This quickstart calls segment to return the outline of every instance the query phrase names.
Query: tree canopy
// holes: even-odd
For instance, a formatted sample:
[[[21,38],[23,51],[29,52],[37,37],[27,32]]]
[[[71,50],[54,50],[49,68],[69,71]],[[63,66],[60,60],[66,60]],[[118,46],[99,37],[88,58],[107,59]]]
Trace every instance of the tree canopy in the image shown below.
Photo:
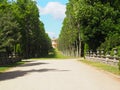
[[[39,11],[35,1],[31,0],[18,0],[10,2],[9,2],[6,0],[0,0],[0,50],[3,50],[9,54],[7,55],[15,53],[19,54],[23,57],[25,58],[36,57],[40,57],[44,55],[47,55],[49,51],[51,48],[51,41],[49,37],[46,33],[44,28],[44,24],[40,21]]]
[[[86,46],[88,50],[96,51],[98,49],[104,49],[106,53],[108,51],[109,51],[118,46],[120,46],[120,37],[119,39],[120,31],[120,4],[119,6],[120,2],[119,0],[69,0],[69,2],[67,5],[66,17],[64,20],[63,25],[59,38],[59,49],[63,52],[68,55],[77,56],[83,56],[84,52],[86,48],[85,48]],[[114,38],[114,43],[112,43],[112,41]]]

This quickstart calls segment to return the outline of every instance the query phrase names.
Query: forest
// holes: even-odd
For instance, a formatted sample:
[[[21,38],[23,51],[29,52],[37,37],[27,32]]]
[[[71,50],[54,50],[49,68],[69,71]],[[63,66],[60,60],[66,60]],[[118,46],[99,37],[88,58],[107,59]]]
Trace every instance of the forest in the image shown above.
[[[39,10],[37,6],[35,1],[31,0],[15,0],[17,1],[11,0],[0,0],[0,53],[7,53],[8,56],[12,54],[17,54],[21,56],[23,58],[28,58],[41,57],[47,55],[48,55],[48,53],[51,48],[51,41],[48,35],[45,31],[44,25],[40,19]]]
[[[63,26],[61,30],[61,32],[59,36],[58,45],[59,50],[63,52],[64,55],[71,56],[79,57],[80,56],[84,56],[86,52],[91,51],[95,52],[98,50],[104,50],[104,54],[110,53],[111,54],[112,54],[114,49],[117,49],[117,55],[120,56],[120,0],[69,0],[68,4],[67,2],[66,12],[66,16],[63,22]]]

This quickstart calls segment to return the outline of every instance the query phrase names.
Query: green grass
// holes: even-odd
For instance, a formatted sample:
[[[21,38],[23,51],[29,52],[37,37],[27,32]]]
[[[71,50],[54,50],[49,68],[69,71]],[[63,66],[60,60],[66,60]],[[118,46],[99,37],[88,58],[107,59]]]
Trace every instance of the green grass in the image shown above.
[[[49,54],[50,55],[40,58],[32,58],[32,59],[37,60],[41,59],[39,60],[43,59],[45,60],[52,59],[67,59],[72,57],[65,56],[59,51],[57,49],[53,49]]]
[[[60,59],[61,58],[62,59],[67,58],[71,58],[67,56],[64,56],[61,52],[56,49],[54,51],[54,55],[53,53],[52,58],[56,58]],[[50,54],[50,56],[51,56],[51,55]]]
[[[79,60],[82,62],[87,64],[91,66],[93,66],[101,70],[103,70],[117,75],[120,75],[120,72],[118,68],[113,66],[110,66],[110,65],[98,62],[91,61],[87,60]]]
[[[8,65],[0,66],[0,73],[2,73],[8,70],[13,67],[17,67],[16,66],[26,63],[23,61],[18,62],[13,64]]]

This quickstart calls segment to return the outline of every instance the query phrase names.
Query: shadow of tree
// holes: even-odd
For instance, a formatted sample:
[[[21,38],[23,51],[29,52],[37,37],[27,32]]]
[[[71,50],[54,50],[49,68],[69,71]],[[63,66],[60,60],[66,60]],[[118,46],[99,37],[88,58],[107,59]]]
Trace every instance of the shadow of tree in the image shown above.
[[[33,66],[46,64],[50,64],[49,63],[39,62],[35,62],[37,63],[31,62],[33,63],[27,63],[19,66],[17,67],[22,67]]]
[[[43,68],[45,69],[34,70],[36,69],[25,71],[19,71],[21,70],[17,71],[7,72],[0,74],[0,81],[8,80],[13,79],[20,77],[22,77],[29,73],[38,72],[40,73],[45,72],[51,71],[54,72],[59,72],[70,71],[68,70],[63,70],[53,69],[49,69]]]
[[[15,67],[13,66],[17,67],[21,67],[32,66],[45,64],[50,64],[48,63],[40,62],[36,62],[31,60],[27,61],[29,60],[23,60],[23,61],[19,63],[20,62],[16,63],[7,65],[2,65],[2,67]],[[21,63],[26,63],[24,64],[19,64]],[[0,67],[1,67],[1,66],[0,65]]]

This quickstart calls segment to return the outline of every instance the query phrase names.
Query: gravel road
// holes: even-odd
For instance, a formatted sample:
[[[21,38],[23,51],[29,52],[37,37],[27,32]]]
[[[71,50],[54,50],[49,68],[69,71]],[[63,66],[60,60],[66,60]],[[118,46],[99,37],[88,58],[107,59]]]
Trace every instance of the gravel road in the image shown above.
[[[117,78],[109,74],[102,71],[100,71],[92,67],[77,61],[78,60],[73,59],[63,60],[58,60],[53,59],[49,60],[40,60],[28,61],[27,64],[26,64],[13,68],[10,70],[2,74],[0,74],[0,90],[120,90],[120,78]]]

